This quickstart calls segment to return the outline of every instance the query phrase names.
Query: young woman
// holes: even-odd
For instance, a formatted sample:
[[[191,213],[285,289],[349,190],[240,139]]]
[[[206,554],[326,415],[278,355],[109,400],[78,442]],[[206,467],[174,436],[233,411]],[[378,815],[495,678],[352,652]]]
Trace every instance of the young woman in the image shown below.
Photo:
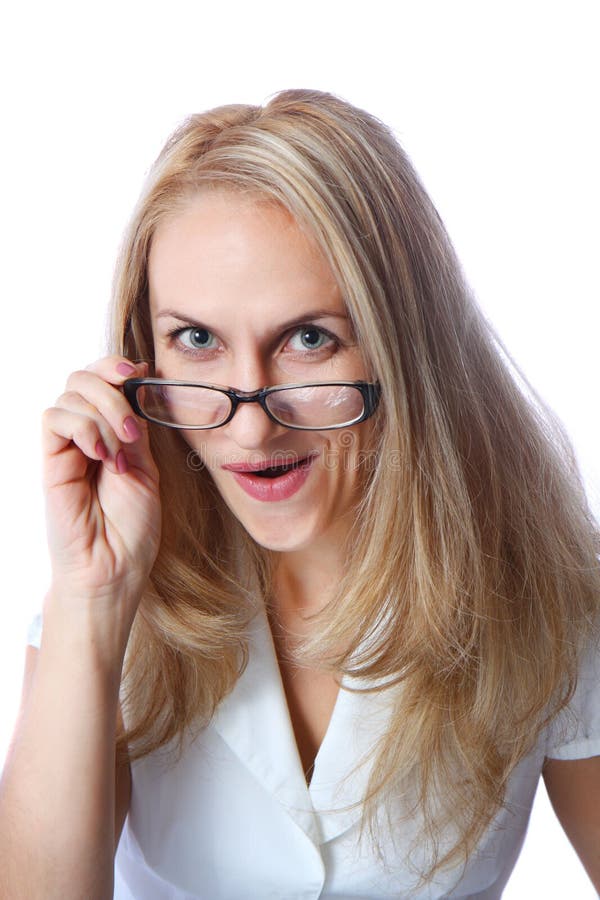
[[[21,714],[3,778],[0,815],[3,897],[111,898],[144,900],[207,898],[499,898],[519,851],[537,782],[542,771],[556,812],[596,887],[600,888],[599,534],[586,505],[568,445],[559,427],[512,366],[470,296],[445,230],[404,153],[381,122],[329,94],[287,90],[264,107],[228,106],[190,118],[170,139],[151,173],[124,244],[115,281],[112,355],[75,374],[44,420],[44,457],[52,583],[44,604],[43,637],[31,636]]]

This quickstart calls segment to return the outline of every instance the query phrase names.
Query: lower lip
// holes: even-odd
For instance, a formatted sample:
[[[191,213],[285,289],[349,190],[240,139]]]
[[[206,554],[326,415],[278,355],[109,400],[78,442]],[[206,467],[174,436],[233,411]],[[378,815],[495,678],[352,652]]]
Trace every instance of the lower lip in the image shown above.
[[[288,499],[298,492],[308,478],[315,457],[311,457],[297,467],[275,478],[269,478],[258,476],[253,473],[232,472],[234,479],[247,494],[255,499],[265,502],[272,502]]]

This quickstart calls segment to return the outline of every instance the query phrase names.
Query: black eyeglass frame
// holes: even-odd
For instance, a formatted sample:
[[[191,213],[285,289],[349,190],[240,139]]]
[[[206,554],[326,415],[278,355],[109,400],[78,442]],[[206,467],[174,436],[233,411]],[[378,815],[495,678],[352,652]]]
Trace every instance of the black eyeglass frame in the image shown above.
[[[146,377],[127,379],[122,385],[126,398],[137,415],[156,424],[181,430],[209,430],[222,427],[230,422],[241,403],[258,402],[271,421],[295,430],[323,431],[351,427],[360,423],[372,416],[378,405],[381,393],[380,384],[362,381],[335,381],[286,384],[265,387],[256,391],[247,392],[224,386],[204,383]],[[346,386],[358,389],[363,399],[363,412],[359,417],[349,422],[322,427],[291,425],[278,419],[267,407],[266,399],[272,393],[301,388],[323,386]],[[230,413],[225,420],[217,425],[201,425],[183,426],[173,423],[164,422],[149,415],[142,410],[137,399],[137,392],[140,387],[152,384],[156,385],[207,388],[224,394],[229,398],[231,405]]]

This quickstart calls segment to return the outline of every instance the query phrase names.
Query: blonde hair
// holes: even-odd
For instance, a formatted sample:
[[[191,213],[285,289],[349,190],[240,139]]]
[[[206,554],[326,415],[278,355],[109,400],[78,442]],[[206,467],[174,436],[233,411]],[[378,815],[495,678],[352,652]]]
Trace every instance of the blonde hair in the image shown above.
[[[598,529],[587,508],[572,452],[560,427],[514,367],[471,296],[443,224],[407,158],[389,130],[374,117],[327,93],[295,90],[278,93],[265,107],[229,105],[190,118],[172,135],[153,168],[125,240],[115,279],[112,349],[138,359],[153,359],[146,270],[154,230],[200,190],[214,185],[280,203],[317,240],[340,284],[366,360],[382,389],[375,464],[367,479],[338,593],[319,616],[314,634],[301,648],[304,663],[330,667],[333,672],[401,684],[390,728],[378,746],[365,802],[365,822],[375,823],[379,799],[416,785],[415,803],[424,818],[420,839],[431,847],[428,876],[443,866],[465,862],[504,799],[507,779],[547,724],[572,696],[582,644],[597,622],[600,592]],[[260,595],[269,593],[269,557],[244,534],[204,471],[194,471],[181,435],[157,429],[151,436],[163,494],[163,543],[133,630],[123,678],[130,725],[119,741],[135,756],[145,755],[209,719],[218,703],[233,686],[245,663],[245,628],[258,600],[245,573],[257,573]],[[436,843],[450,826],[457,837],[444,851]]]

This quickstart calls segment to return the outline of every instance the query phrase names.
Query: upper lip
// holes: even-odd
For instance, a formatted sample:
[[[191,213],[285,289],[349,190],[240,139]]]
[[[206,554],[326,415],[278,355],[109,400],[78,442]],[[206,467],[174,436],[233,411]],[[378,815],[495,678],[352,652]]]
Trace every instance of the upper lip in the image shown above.
[[[287,465],[307,460],[308,458],[312,458],[317,454],[311,453],[301,455],[293,453],[286,455],[277,455],[272,458],[261,461],[255,461],[247,463],[242,462],[238,463],[230,463],[222,465],[221,468],[235,472],[254,472],[263,470],[271,467]]]

